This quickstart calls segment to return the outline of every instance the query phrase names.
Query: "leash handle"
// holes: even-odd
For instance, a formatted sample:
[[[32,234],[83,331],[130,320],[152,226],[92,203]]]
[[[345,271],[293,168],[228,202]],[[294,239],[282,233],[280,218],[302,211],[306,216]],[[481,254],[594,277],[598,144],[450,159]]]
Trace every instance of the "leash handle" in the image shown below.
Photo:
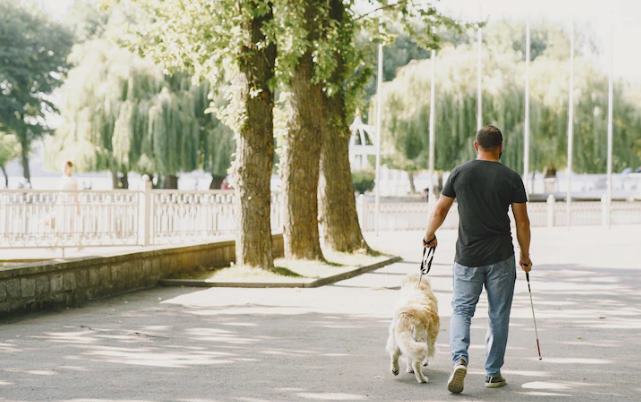
[[[420,269],[420,273],[418,285],[419,287],[423,275],[427,275],[430,272],[435,253],[436,246],[432,247],[423,247],[423,256],[421,262]],[[433,239],[428,242],[429,244]]]
[[[421,262],[420,269],[422,275],[426,275],[430,272],[435,252],[436,247],[430,247],[428,248],[424,248],[423,251],[423,257]]]

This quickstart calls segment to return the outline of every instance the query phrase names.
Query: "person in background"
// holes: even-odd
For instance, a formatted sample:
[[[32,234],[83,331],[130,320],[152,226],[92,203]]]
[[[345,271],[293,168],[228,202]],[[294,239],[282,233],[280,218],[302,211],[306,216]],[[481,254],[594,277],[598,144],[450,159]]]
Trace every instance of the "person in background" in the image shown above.
[[[74,166],[72,161],[68,160],[64,163],[63,171],[63,175],[61,179],[60,190],[63,191],[78,191],[78,184],[77,180],[73,176],[73,172]]]

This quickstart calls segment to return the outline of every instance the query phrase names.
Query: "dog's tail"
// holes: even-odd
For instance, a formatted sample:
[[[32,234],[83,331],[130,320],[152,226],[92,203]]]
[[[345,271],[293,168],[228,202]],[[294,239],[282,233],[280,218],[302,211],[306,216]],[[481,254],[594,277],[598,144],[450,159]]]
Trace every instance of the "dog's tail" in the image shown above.
[[[414,328],[415,324],[413,319],[408,313],[401,313],[398,318],[398,322],[395,329],[395,334],[399,348],[401,349],[402,354],[410,357],[415,361],[421,361],[428,356],[428,351],[427,344],[422,342],[417,342],[413,337]]]

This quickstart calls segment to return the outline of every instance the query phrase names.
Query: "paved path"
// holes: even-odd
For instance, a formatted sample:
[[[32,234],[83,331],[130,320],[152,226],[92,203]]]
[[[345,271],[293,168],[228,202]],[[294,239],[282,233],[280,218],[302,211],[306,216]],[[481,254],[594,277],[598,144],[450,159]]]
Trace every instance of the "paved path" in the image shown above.
[[[447,337],[451,290],[450,263],[453,257],[454,232],[442,232],[436,263],[430,275],[440,301],[442,326],[437,355],[427,372],[430,384],[417,384],[412,375],[391,376],[384,350],[386,330],[399,283],[405,273],[415,271],[419,257],[416,246],[421,233],[396,233],[369,238],[376,247],[399,253],[408,261],[320,289],[215,289],[165,288],[135,293],[61,312],[36,315],[0,325],[0,401],[258,401],[277,400],[300,401],[328,400],[525,401],[641,401],[641,227],[631,226],[604,231],[599,228],[535,230],[533,288],[545,360],[537,361],[527,290],[521,274],[518,280],[505,374],[510,386],[490,391],[483,387],[482,361],[486,311],[482,303],[473,322],[471,366],[464,395],[452,396],[445,391],[449,368]]]

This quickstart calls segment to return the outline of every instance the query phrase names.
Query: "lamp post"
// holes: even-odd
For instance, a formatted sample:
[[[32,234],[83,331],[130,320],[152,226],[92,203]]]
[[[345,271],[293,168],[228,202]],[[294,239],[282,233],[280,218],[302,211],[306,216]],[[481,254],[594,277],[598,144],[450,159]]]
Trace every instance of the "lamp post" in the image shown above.
[[[477,132],[482,126],[482,81],[481,77],[482,69],[482,32],[480,26],[477,30]]]
[[[380,189],[381,185],[380,174],[381,150],[381,141],[382,109],[382,95],[381,90],[382,84],[383,62],[383,47],[382,43],[378,43],[378,58],[377,81],[376,108],[376,159],[375,174],[375,232],[378,237],[379,231]]]
[[[526,34],[525,57],[525,97],[524,104],[525,102],[524,119],[524,143],[523,166],[523,179],[525,183],[525,188],[528,193],[530,192],[529,167],[530,129],[530,110],[529,103],[530,99],[529,76],[530,52],[530,24],[528,19],[526,23]]]
[[[610,225],[610,221],[609,217],[610,213],[610,206],[612,199],[612,162],[613,140],[613,57],[614,50],[613,31],[614,28],[611,23],[609,35],[610,48],[608,76],[608,104],[607,127],[607,224]]]
[[[430,103],[429,126],[428,164],[428,168],[430,184],[429,191],[435,198],[436,194],[434,191],[434,179],[435,157],[435,81],[436,55],[436,50],[431,50],[431,82]]]
[[[569,67],[570,71],[569,90],[568,108],[567,149],[567,178],[566,201],[566,218],[568,227],[571,227],[571,183],[573,159],[573,129],[574,107],[574,46],[575,42],[574,33],[574,21],[571,22],[570,37],[570,63]]]

